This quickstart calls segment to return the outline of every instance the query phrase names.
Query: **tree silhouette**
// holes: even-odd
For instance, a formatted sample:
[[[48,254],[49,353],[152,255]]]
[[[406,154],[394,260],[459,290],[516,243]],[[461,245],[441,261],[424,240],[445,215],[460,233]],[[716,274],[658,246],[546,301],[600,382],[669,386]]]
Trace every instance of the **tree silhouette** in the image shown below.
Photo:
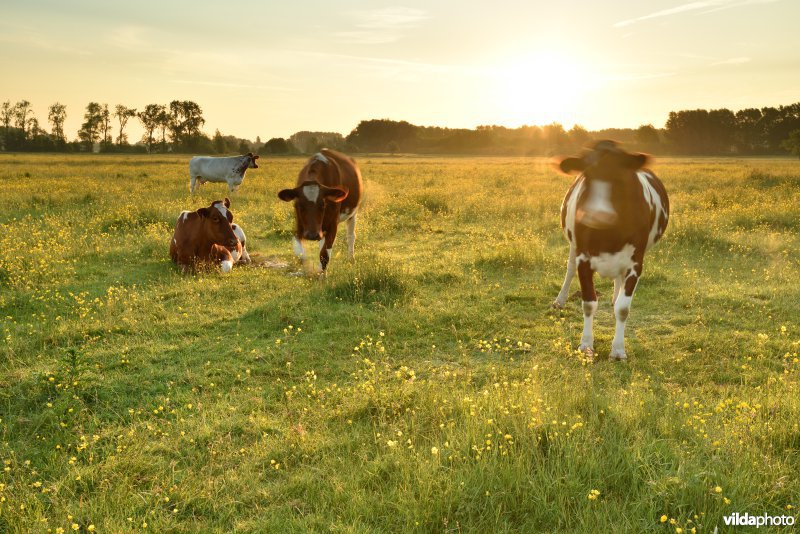
[[[78,133],[79,139],[85,144],[88,151],[92,151],[94,143],[98,141],[100,137],[100,130],[103,119],[102,108],[100,104],[95,102],[90,102],[86,108],[86,112],[84,116],[84,121]]]
[[[5,101],[0,108],[0,120],[4,128],[5,134],[8,135],[13,117],[14,117],[14,107],[12,107],[10,101]]]
[[[123,132],[129,119],[135,117],[137,114],[137,110],[133,108],[129,108],[119,103],[115,108],[114,116],[119,120],[119,134],[117,138],[117,144],[120,145],[127,144],[127,135]]]
[[[782,142],[782,147],[784,148],[794,155],[800,157],[800,128],[791,132],[786,140]]]
[[[48,107],[48,120],[52,126],[51,133],[54,140],[58,142],[66,142],[66,138],[63,127],[66,117],[66,106],[57,102]]]
[[[27,139],[28,125],[28,114],[31,113],[30,102],[26,100],[22,100],[14,105],[14,112],[15,126],[21,130],[23,139]]]
[[[160,123],[160,119],[165,110],[164,106],[156,104],[148,104],[143,111],[139,112],[137,115],[145,131],[142,139],[147,148],[147,152],[151,154],[154,138],[154,132]]]
[[[102,138],[102,145],[106,148],[112,144],[111,127],[111,115],[107,104],[103,104],[99,114],[100,120],[99,127],[99,131]]]
[[[200,129],[206,120],[202,117],[202,110],[197,103],[190,101],[183,101],[175,100],[169,103],[169,111],[170,119],[169,124],[170,136],[176,148],[189,148],[193,145],[192,140],[201,136]]]

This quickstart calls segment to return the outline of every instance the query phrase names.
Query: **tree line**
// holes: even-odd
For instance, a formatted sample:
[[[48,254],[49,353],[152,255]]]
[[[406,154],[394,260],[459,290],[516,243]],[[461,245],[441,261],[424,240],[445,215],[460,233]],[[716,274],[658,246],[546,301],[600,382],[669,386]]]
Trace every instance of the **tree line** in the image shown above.
[[[743,109],[735,112],[728,109],[707,110],[703,109],[670,112],[663,128],[657,128],[650,124],[630,128],[589,131],[577,124],[568,130],[558,123],[541,126],[530,125],[517,128],[489,125],[466,129],[420,126],[403,121],[376,119],[362,121],[346,136],[333,132],[298,132],[287,138],[273,138],[263,143],[221,134],[218,129],[211,138],[202,131],[205,120],[200,106],[192,101],[174,100],[167,105],[150,104],[139,110],[119,104],[112,110],[105,104],[90,102],[86,107],[81,126],[75,139],[68,141],[64,129],[66,106],[57,102],[48,108],[49,132],[45,131],[32,111],[30,102],[23,100],[12,105],[9,100],[0,105],[0,149],[9,151],[185,152],[214,154],[256,152],[266,155],[312,153],[323,147],[338,149],[349,153],[372,152],[439,154],[536,155],[561,154],[577,150],[593,139],[611,138],[626,144],[632,149],[658,154],[693,155],[800,155],[800,103],[784,106]],[[131,119],[138,120],[144,131],[142,139],[130,144],[126,129]]]
[[[23,100],[12,105],[9,100],[0,104],[0,148],[5,151],[72,152],[140,152],[144,153],[165,152],[222,153],[241,151],[248,152],[261,146],[259,138],[255,143],[232,136],[224,136],[217,130],[213,139],[200,130],[205,122],[202,109],[195,101],[173,100],[168,105],[150,104],[139,110],[118,103],[112,111],[107,104],[91,102],[86,106],[81,126],[73,140],[68,140],[64,128],[67,115],[66,106],[58,102],[49,106],[47,120],[51,127],[49,132],[43,128],[33,112],[29,101]],[[132,119],[138,120],[144,131],[142,138],[131,144],[126,129]]]
[[[474,129],[460,129],[420,126],[403,121],[384,119],[362,121],[345,137],[338,134],[302,132],[287,139],[279,138],[269,139],[261,151],[274,154],[293,153],[309,153],[322,146],[353,152],[395,152],[431,154],[542,155],[564,154],[578,150],[592,140],[612,139],[625,143],[630,149],[659,154],[688,155],[785,155],[789,153],[800,156],[800,103],[785,106],[744,109],[736,112],[727,109],[709,110],[687,110],[671,112],[663,129],[647,124],[634,128],[613,128],[590,131],[577,124],[567,131],[559,122],[541,126],[534,125],[511,128],[494,125],[479,126]],[[295,138],[302,134],[301,141]]]

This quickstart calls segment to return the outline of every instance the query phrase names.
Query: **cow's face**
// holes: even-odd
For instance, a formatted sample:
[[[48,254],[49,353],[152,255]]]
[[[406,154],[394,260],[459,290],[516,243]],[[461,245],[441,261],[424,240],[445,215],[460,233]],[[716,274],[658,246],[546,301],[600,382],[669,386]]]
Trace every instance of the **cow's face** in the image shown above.
[[[257,155],[253,155],[252,153],[248,153],[247,156],[249,159],[247,168],[258,168],[258,165],[256,164],[256,160],[261,156]]]
[[[647,161],[647,156],[643,154],[633,154],[625,152],[614,141],[599,141],[581,156],[565,158],[558,164],[561,170],[567,174],[582,173],[585,178],[586,193],[577,207],[577,222],[593,228],[601,229],[613,226],[618,220],[618,210],[614,206],[614,199],[625,198],[624,192],[630,183],[635,171],[643,167]]]
[[[197,210],[198,214],[201,218],[205,235],[212,242],[223,246],[230,250],[234,256],[241,253],[241,246],[231,226],[233,219],[233,215],[228,208],[231,206],[228,197],[223,200],[214,201],[209,207]]]
[[[299,228],[303,229],[300,238],[317,241],[323,238],[322,226],[327,210],[337,210],[335,206],[348,196],[348,190],[341,187],[328,187],[314,180],[309,180],[293,189],[284,189],[277,194],[280,199],[287,202],[294,200],[294,204]]]

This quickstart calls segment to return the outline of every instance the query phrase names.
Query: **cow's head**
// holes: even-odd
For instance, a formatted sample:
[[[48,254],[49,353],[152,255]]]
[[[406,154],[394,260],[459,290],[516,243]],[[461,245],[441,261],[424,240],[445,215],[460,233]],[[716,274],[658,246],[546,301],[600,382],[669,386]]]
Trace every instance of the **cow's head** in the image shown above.
[[[259,155],[255,155],[250,152],[245,157],[249,158],[247,167],[245,168],[258,168],[258,164],[257,166],[256,161],[260,156]]]
[[[587,193],[577,207],[577,222],[598,229],[609,228],[617,222],[618,214],[614,206],[614,200],[626,201],[625,191],[635,176],[635,172],[647,163],[648,156],[644,154],[625,152],[615,141],[603,140],[596,143],[578,157],[570,157],[562,159],[559,164],[560,170],[567,174],[582,173],[585,179]]]
[[[228,208],[231,206],[228,197],[223,200],[214,201],[209,207],[198,209],[196,213],[201,217],[202,225],[202,231],[205,237],[213,243],[223,246],[229,250],[236,259],[241,252],[241,246],[231,226],[233,219],[233,215]]]
[[[303,229],[303,234],[300,238],[317,241],[322,239],[322,226],[326,211],[331,205],[341,203],[348,195],[348,190],[342,187],[331,187],[323,185],[315,180],[307,180],[300,185],[292,189],[281,190],[278,194],[279,199],[287,202],[294,200],[294,204],[299,227]]]

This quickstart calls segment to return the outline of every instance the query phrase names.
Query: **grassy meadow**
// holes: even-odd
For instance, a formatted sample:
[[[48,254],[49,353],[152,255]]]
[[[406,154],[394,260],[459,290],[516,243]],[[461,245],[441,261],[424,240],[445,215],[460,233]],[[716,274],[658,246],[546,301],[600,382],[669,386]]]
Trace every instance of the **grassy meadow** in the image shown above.
[[[627,327],[628,363],[607,361],[614,327],[610,280],[599,281],[600,304],[595,323],[597,362],[586,362],[577,350],[583,317],[577,296],[560,312],[549,308],[563,280],[568,247],[559,227],[559,205],[571,179],[556,174],[546,159],[359,157],[367,194],[357,225],[356,262],[348,263],[342,226],[326,281],[289,275],[300,267],[290,250],[293,210],[275,197],[278,190],[293,184],[303,158],[261,159],[232,200],[232,210],[248,236],[249,251],[290,262],[290,269],[243,268],[183,276],[168,259],[168,243],[178,214],[227,196],[224,184],[206,184],[194,198],[188,194],[188,156],[2,155],[0,166],[0,532],[713,532],[730,512],[797,516],[800,495],[800,160],[661,159],[652,166],[669,190],[673,215],[665,237],[647,256]]]

